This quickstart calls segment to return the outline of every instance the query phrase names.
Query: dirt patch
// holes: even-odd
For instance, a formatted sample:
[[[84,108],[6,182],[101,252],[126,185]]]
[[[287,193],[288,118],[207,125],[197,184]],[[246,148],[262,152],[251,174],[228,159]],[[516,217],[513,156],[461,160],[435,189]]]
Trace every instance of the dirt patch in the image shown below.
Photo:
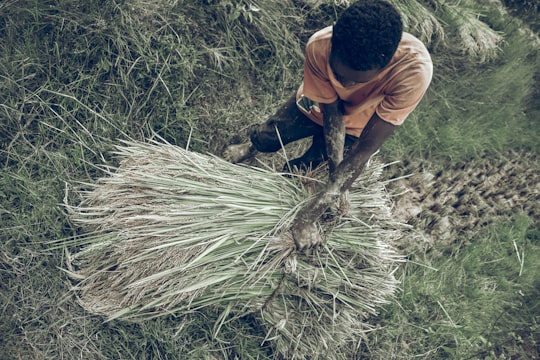
[[[481,229],[498,221],[503,221],[516,214],[521,213],[538,220],[540,197],[540,178],[538,156],[513,152],[500,159],[494,160],[486,156],[469,163],[451,164],[446,168],[436,168],[426,163],[410,164],[403,164],[396,169],[391,169],[393,178],[403,176],[408,169],[419,169],[413,174],[390,183],[389,188],[394,195],[394,213],[398,219],[411,225],[416,233],[415,244],[402,244],[407,248],[421,248],[428,250],[435,247],[467,242]]]

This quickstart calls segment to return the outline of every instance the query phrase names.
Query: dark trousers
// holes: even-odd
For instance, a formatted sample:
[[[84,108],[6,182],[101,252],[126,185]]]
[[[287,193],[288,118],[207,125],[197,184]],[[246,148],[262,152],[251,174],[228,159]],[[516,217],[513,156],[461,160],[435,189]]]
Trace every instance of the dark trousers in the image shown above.
[[[312,137],[312,143],[309,149],[300,157],[289,162],[290,169],[294,167],[304,171],[310,168],[314,169],[328,158],[326,148],[324,136],[323,127],[317,124],[308,118],[297,108],[295,94],[272,116],[265,123],[253,126],[250,131],[250,138],[253,145],[259,152],[274,152],[279,150],[281,146],[308,137]],[[347,134],[345,138],[345,153],[354,145],[358,138]],[[288,167],[286,163],[283,170],[286,172]]]

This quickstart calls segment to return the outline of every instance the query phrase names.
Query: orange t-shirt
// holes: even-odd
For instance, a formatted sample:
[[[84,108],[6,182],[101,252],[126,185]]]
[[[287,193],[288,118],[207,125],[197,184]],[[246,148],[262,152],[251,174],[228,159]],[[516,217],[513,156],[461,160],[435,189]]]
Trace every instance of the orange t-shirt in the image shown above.
[[[330,26],[315,33],[309,40],[306,47],[304,70],[304,80],[297,92],[297,100],[303,95],[308,98],[323,105],[319,107],[314,107],[309,113],[302,110],[308,118],[322,126],[324,105],[334,102],[339,98],[343,103],[345,111],[344,118],[347,133],[358,137],[375,112],[383,120],[396,125],[401,125],[418,104],[427,90],[432,77],[433,67],[429,53],[421,41],[410,34],[404,32],[395,54],[388,65],[373,79],[366,83],[361,83],[345,88],[335,78],[329,63],[329,58],[331,47],[332,26]]]

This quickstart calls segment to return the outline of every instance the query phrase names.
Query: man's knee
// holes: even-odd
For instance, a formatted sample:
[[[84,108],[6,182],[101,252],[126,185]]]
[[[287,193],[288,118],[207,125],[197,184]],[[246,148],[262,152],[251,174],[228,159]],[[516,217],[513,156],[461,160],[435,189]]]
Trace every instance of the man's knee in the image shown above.
[[[278,151],[281,147],[281,143],[278,136],[276,127],[272,125],[272,121],[271,120],[263,124],[253,126],[250,130],[250,139],[253,145],[257,151],[262,152],[274,152]]]

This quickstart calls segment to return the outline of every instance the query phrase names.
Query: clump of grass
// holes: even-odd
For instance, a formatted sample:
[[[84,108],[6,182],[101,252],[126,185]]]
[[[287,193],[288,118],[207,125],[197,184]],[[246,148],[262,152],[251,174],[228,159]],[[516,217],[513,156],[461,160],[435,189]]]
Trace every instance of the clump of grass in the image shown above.
[[[441,16],[451,22],[453,26],[453,31],[457,33],[458,43],[462,48],[462,52],[474,59],[484,62],[495,59],[500,54],[501,48],[504,38],[502,33],[494,30],[487,24],[480,20],[481,12],[475,8],[477,5],[468,1],[460,1],[453,4],[444,4],[441,8]]]
[[[379,319],[380,331],[373,333],[373,339],[381,346],[373,356],[383,358],[389,353],[400,354],[401,358],[506,358],[515,356],[535,359],[538,355],[536,344],[540,335],[540,325],[538,297],[539,293],[537,270],[540,265],[539,257],[538,234],[534,225],[524,214],[517,214],[476,234],[472,243],[458,250],[445,248],[446,256],[433,261],[428,254],[420,255],[418,263],[410,262],[403,268],[402,289],[397,303],[387,309]]]
[[[79,283],[74,287],[84,308],[93,313],[106,315],[109,320],[118,318],[136,321],[169,315],[181,316],[208,308],[220,308],[221,315],[216,323],[215,333],[233,319],[250,314],[257,314],[268,329],[268,339],[276,343],[278,351],[290,358],[326,354],[332,358],[340,358],[335,348],[356,341],[370,328],[364,321],[393,295],[398,285],[392,274],[401,257],[393,249],[393,241],[401,235],[401,225],[392,221],[384,186],[376,181],[383,165],[373,164],[350,192],[351,212],[339,219],[320,223],[328,241],[321,250],[309,256],[296,253],[293,240],[287,231],[296,212],[309,197],[302,183],[270,170],[233,165],[221,159],[188,151],[168,144],[147,144],[131,142],[116,150],[122,160],[120,167],[107,169],[108,176],[103,178],[87,192],[82,192],[83,203],[69,207],[72,220],[86,231],[67,243],[71,246],[83,246],[68,257],[69,273]]]
[[[390,1],[401,14],[404,28],[409,32],[419,37],[424,43],[429,45],[434,41],[444,43],[445,37],[445,30],[443,24],[435,15],[433,11],[429,9],[420,2],[413,0],[407,1]]]

